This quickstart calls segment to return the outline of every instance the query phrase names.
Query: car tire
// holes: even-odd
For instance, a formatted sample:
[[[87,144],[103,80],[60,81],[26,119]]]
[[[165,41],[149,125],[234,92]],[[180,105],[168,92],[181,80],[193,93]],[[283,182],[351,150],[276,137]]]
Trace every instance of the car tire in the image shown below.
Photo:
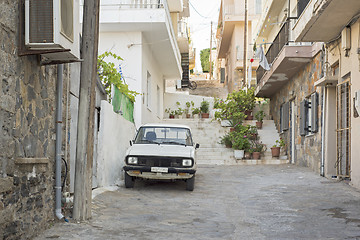
[[[195,174],[194,176],[186,180],[186,190],[188,191],[192,191],[194,190],[195,178]]]
[[[125,172],[125,187],[128,188],[133,188],[135,183],[135,179],[129,175]]]

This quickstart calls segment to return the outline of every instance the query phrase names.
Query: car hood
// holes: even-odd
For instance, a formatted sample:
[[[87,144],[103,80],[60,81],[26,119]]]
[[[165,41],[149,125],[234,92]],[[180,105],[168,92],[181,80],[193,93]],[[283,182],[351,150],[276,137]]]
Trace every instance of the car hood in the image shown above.
[[[133,144],[127,151],[127,155],[138,156],[160,156],[179,157],[194,158],[195,151],[193,146],[172,145],[160,144]]]

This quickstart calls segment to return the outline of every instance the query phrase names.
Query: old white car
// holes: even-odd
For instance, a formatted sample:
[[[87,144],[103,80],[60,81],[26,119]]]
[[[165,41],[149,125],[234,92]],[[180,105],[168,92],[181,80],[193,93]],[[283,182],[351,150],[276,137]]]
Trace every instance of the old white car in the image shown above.
[[[186,190],[193,191],[194,187],[196,168],[195,151],[199,146],[199,144],[194,144],[192,138],[190,127],[184,125],[168,124],[147,124],[140,127],[134,140],[130,142],[130,146],[126,153],[124,170],[125,174],[125,187],[130,188],[134,187],[135,179],[175,180],[182,180],[186,182]]]

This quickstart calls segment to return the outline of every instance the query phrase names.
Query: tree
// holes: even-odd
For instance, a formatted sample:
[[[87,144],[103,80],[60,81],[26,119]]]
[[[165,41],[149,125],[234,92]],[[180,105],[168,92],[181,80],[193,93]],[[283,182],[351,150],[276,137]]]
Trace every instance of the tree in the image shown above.
[[[209,65],[210,49],[211,48],[207,48],[200,51],[200,56],[202,71],[205,72],[209,72],[210,67]]]

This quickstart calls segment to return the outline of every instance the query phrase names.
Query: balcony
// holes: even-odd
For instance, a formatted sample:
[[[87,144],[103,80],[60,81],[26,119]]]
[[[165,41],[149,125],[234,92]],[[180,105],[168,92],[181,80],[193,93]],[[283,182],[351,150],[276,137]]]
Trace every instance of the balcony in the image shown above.
[[[255,93],[257,97],[270,97],[286,84],[296,73],[308,63],[309,63],[314,56],[318,51],[314,50],[314,45],[307,43],[291,43],[288,39],[288,24],[286,23],[281,29],[277,36],[267,51],[266,56],[268,62],[272,64],[270,71],[265,71],[260,65],[256,71],[257,81],[257,85]],[[316,49],[320,50],[317,44]]]
[[[360,1],[358,0],[299,0],[298,5],[298,12],[299,18],[293,29],[294,35],[296,41],[310,42],[311,41],[328,42],[334,40],[340,35],[343,28],[348,25],[351,21],[360,11]]]
[[[188,29],[188,25],[186,21],[178,21],[177,41],[179,46],[180,52],[183,53],[189,53],[189,38]]]
[[[100,8],[100,32],[141,32],[146,45],[150,47],[154,57],[157,61],[165,78],[174,79],[181,77],[181,57],[176,35],[172,25],[169,8],[166,0],[150,0],[146,1],[140,0],[102,0]]]

